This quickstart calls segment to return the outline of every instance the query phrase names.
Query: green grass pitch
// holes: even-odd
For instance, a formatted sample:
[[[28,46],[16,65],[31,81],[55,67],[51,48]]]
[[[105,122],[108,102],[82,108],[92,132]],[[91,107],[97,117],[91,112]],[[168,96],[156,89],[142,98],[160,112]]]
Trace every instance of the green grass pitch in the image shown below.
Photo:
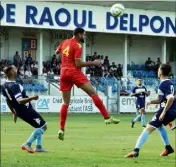
[[[43,115],[48,124],[48,129],[43,137],[43,147],[50,152],[46,153],[30,154],[21,150],[21,145],[29,136],[33,129],[28,125],[19,119],[16,124],[13,123],[11,114],[6,115],[2,114],[1,117],[1,167],[176,167],[176,154],[173,154],[167,157],[161,157],[159,156],[163,149],[163,144],[157,131],[152,134],[147,142],[143,147],[138,158],[132,159],[125,159],[124,157],[128,152],[132,150],[136,142],[137,138],[140,134],[142,130],[140,122],[136,124],[134,130],[130,126],[130,120],[135,115],[116,115],[121,119],[121,123],[117,125],[105,125],[102,118],[99,114],[70,114],[67,120],[65,136],[65,140],[61,141],[57,139],[58,125],[58,114],[45,114]],[[171,143],[175,149],[176,136],[175,138],[176,131],[172,131],[167,128]],[[147,115],[147,120],[149,120],[152,115]]]

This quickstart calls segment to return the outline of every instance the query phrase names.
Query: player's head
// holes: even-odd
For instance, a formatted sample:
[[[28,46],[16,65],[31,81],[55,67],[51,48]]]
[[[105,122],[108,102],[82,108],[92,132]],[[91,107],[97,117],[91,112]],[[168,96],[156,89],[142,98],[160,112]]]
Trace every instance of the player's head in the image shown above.
[[[138,86],[142,86],[142,79],[140,78],[138,78],[137,83]]]
[[[158,76],[160,79],[164,77],[169,77],[171,73],[171,66],[167,64],[163,64],[159,67],[158,72]]]
[[[11,66],[5,68],[4,71],[4,72],[9,80],[12,79],[16,79],[17,73],[17,68],[15,66],[11,65]]]
[[[77,28],[73,31],[73,35],[79,40],[77,41],[84,43],[84,40],[86,36],[85,35],[85,30],[82,28]]]

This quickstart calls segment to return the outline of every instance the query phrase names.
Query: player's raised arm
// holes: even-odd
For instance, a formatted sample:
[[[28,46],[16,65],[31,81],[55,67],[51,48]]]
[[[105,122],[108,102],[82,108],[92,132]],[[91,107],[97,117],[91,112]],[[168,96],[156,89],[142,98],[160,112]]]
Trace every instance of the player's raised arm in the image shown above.
[[[75,47],[76,52],[75,50],[75,57],[74,55],[75,60],[75,64],[77,68],[87,67],[92,66],[100,66],[101,65],[101,61],[100,60],[96,60],[87,62],[82,62],[81,58],[82,52],[82,48],[81,44],[77,43]]]
[[[75,64],[77,68],[87,67],[92,66],[100,66],[101,65],[101,61],[100,60],[96,60],[87,62],[82,62],[82,60],[80,59],[75,59]]]

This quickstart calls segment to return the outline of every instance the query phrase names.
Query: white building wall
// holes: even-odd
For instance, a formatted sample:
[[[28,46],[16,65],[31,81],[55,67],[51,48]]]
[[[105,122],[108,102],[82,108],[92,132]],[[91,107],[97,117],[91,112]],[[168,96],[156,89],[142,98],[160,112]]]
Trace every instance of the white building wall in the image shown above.
[[[115,61],[116,64],[120,63],[123,64],[124,60],[124,35],[115,34],[111,34],[93,33],[93,40],[90,45],[86,48],[87,55],[92,55],[95,51],[99,55],[109,56],[110,63],[111,62]],[[158,56],[159,57],[161,58],[162,52],[162,38],[160,37],[142,36],[133,36],[135,35],[131,36],[132,42],[132,44],[128,51],[128,64],[129,62],[130,64],[132,60],[135,64],[144,64],[148,57],[151,57],[152,61],[156,61]],[[13,60],[13,56],[15,53],[15,51],[19,51],[20,55],[22,55],[22,41],[24,29],[22,28],[11,28],[9,32],[9,39],[4,46],[4,47],[1,52],[2,54],[0,55],[7,55],[7,53],[3,54],[5,52],[7,52],[3,50],[8,50],[9,52],[9,58],[5,56],[8,60],[9,59]],[[56,39],[53,44],[51,41],[50,32],[47,30],[43,30],[43,46],[44,50],[43,55],[43,61],[51,60],[52,56],[54,53],[54,46],[57,42],[58,41],[63,41],[60,39]],[[38,30],[34,30],[37,34],[36,38],[37,38],[38,48],[35,56],[39,55],[39,32]]]
[[[110,62],[115,61],[117,63],[123,63],[124,47],[124,35],[114,34],[110,34],[94,33],[93,35],[94,37],[92,47],[93,54],[95,51],[99,55],[109,56],[109,58]],[[86,51],[89,53],[86,53],[91,55],[91,54],[89,50]]]
[[[132,60],[135,64],[144,64],[148,57],[151,57],[152,60],[156,62],[157,58],[162,56],[162,39],[161,37],[141,36],[131,36],[132,42],[132,46],[128,48],[128,63],[131,63]],[[99,33],[95,34],[94,32],[94,38],[92,46],[92,53],[91,52],[91,47],[87,48],[87,54],[89,55],[93,54],[95,51],[99,55],[109,56],[110,63],[111,62],[115,61],[116,64],[120,63],[123,64],[124,60],[124,35],[122,35],[116,34],[118,35],[110,34],[103,34]],[[127,42],[130,43],[130,41]]]
[[[149,58],[147,57],[151,57],[151,61],[152,59],[155,63],[156,62],[158,57],[161,59],[162,55],[162,38],[160,37],[141,36],[133,36],[135,35],[131,36],[131,42],[132,44],[130,48],[129,46],[128,57],[128,63],[131,63],[132,60],[135,64],[140,64],[145,63],[145,61]]]
[[[13,56],[14,56],[16,51],[18,51],[21,56],[22,54],[22,41],[23,35],[22,33],[24,29],[16,28],[10,28],[9,31],[9,39],[8,46],[5,47],[8,47],[9,51],[9,55],[8,55],[10,60],[13,60]]]
[[[23,28],[10,28],[9,31],[9,37],[8,42],[7,42],[2,46],[4,46],[1,50],[1,55],[5,55],[4,57],[7,59],[13,60],[13,56],[17,50],[22,57],[22,38],[33,38],[31,37],[25,37],[23,34],[23,32],[26,30]],[[50,41],[50,33],[48,31],[44,30],[43,33],[43,46],[44,50],[43,55],[43,61],[46,61],[51,59],[51,53],[50,55],[51,50]],[[39,51],[39,31],[34,29],[35,30],[31,30],[36,33],[37,43],[36,59],[38,59]],[[9,53],[7,56],[7,49]],[[6,52],[5,53],[5,54],[2,53]]]

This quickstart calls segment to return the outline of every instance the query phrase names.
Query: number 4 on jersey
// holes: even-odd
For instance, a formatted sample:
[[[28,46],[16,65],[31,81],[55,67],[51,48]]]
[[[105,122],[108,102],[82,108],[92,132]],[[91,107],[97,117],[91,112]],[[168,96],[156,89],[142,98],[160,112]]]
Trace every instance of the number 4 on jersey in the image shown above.
[[[63,54],[68,57],[69,55],[69,51],[70,47],[68,46],[62,51],[62,55]]]

